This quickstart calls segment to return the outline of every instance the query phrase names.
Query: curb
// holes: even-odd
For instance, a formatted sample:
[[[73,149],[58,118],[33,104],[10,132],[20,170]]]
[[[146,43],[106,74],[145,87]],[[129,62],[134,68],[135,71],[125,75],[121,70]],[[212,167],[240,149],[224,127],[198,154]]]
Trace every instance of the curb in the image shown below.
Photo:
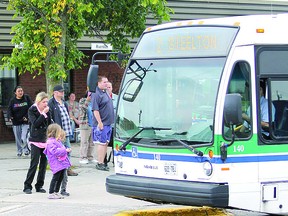
[[[180,208],[173,208],[146,210],[145,210],[123,211],[116,214],[113,216],[175,216],[179,215],[184,216],[233,216],[232,214],[225,211],[224,209],[207,207],[182,207]]]

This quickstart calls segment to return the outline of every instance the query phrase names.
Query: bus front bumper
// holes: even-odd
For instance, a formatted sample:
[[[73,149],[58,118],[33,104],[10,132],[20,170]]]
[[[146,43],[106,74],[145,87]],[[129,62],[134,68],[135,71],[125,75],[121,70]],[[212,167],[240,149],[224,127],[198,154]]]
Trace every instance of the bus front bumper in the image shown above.
[[[224,207],[228,206],[229,193],[229,189],[227,184],[208,183],[200,182],[196,182],[180,181],[163,179],[149,178],[116,174],[115,175],[111,175],[106,178],[106,189],[108,193],[116,194],[139,199],[147,200],[155,202],[172,203],[186,205],[203,206]]]

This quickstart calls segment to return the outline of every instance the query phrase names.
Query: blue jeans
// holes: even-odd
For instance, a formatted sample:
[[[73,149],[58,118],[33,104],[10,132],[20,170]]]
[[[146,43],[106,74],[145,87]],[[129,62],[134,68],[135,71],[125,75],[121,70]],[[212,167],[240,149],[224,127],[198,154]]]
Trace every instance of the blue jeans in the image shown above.
[[[24,151],[24,153],[29,152],[29,150],[27,146],[27,137],[29,126],[28,124],[24,124],[20,125],[13,125],[13,130],[15,138],[16,143],[17,151],[18,154],[22,154]]]
[[[71,134],[69,138],[71,139],[69,140],[73,142],[76,141],[75,134],[74,135],[75,126],[75,122],[72,120],[70,121],[71,125],[72,135]]]

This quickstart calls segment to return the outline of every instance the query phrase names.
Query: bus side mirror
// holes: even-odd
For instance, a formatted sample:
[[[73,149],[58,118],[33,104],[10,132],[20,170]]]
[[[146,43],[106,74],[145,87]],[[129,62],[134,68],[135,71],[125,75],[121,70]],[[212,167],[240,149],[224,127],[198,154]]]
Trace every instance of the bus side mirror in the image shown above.
[[[226,126],[230,128],[232,125],[232,137],[231,142],[227,145],[224,141],[220,147],[220,152],[221,160],[224,162],[227,158],[227,147],[231,146],[234,142],[235,141],[235,137],[234,126],[242,123],[243,122],[242,115],[242,110],[241,95],[239,94],[228,94],[225,96],[224,113],[224,121]]]
[[[137,96],[141,89],[143,84],[143,81],[138,79],[132,79],[129,84],[125,91],[123,96],[123,100],[130,102],[133,102]]]
[[[98,79],[98,74],[99,66],[97,65],[92,65],[91,63],[87,76],[87,85],[88,91],[93,92],[97,91],[96,90]]]
[[[243,122],[242,115],[242,110],[241,95],[239,94],[228,94],[225,96],[224,113],[224,117],[225,125],[229,126],[232,125],[237,125],[242,123]]]

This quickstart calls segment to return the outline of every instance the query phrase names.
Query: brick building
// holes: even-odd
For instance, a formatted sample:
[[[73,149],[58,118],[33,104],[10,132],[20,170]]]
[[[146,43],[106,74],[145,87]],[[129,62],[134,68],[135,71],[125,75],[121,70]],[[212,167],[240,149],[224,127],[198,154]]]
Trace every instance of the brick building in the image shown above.
[[[191,19],[196,19],[217,17],[254,14],[274,14],[288,12],[288,2],[274,0],[268,1],[264,1],[256,0],[252,1],[244,0],[200,0],[196,1],[190,0],[167,0],[168,6],[173,9],[175,13],[171,15],[171,21],[175,21]],[[13,95],[13,88],[17,85],[21,85],[26,93],[30,95],[33,100],[37,92],[42,91],[46,91],[46,81],[44,76],[39,76],[34,79],[31,74],[27,73],[23,75],[18,75],[17,70],[0,70],[0,143],[14,140],[12,129],[7,127],[5,123],[2,110],[6,110],[9,100]],[[78,101],[85,92],[86,88],[86,78],[92,56],[95,52],[104,50],[92,49],[93,45],[104,43],[98,38],[83,37],[78,42],[78,47],[88,58],[84,60],[87,65],[80,69],[70,71],[67,81],[64,84],[66,90],[75,92]],[[20,19],[12,19],[13,11],[6,11],[7,4],[3,1],[0,5],[0,59],[5,55],[10,55],[14,46],[11,42],[12,37],[11,33],[11,27],[17,23]],[[117,63],[111,63],[107,64],[99,63],[100,67],[99,74],[106,75],[113,84],[115,93],[118,92],[124,70],[118,67]],[[157,22],[149,17],[147,20],[147,26],[155,25]],[[130,39],[131,50],[135,46],[137,39]]]

